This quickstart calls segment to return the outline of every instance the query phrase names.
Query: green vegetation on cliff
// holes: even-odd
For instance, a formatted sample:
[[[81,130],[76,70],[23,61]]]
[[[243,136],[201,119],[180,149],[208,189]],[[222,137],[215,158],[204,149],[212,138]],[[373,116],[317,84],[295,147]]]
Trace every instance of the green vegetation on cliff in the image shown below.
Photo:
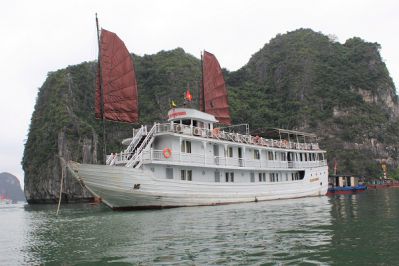
[[[368,43],[358,38],[352,38],[341,44],[320,33],[305,28],[275,37],[252,57],[246,66],[235,72],[229,73],[227,81],[229,85],[234,122],[250,122],[252,127],[270,126],[301,130],[317,133],[321,138],[322,147],[327,149],[330,163],[335,159],[339,162],[340,172],[364,175],[379,175],[381,171],[376,159],[387,159],[393,167],[397,166],[398,157],[397,150],[398,136],[398,103],[393,82],[379,53],[380,46],[375,43]]]
[[[327,149],[330,165],[336,158],[341,173],[379,176],[381,171],[377,160],[385,159],[392,168],[397,168],[398,156],[399,109],[394,85],[379,52],[380,46],[375,43],[369,43],[357,38],[352,38],[341,44],[329,37],[308,29],[302,29],[277,36],[251,57],[245,66],[234,72],[224,71],[229,93],[230,109],[234,123],[249,123],[252,129],[271,127],[278,127],[318,133],[322,148]],[[58,160],[58,155],[77,161],[96,162],[101,160],[101,131],[100,122],[94,119],[95,62],[84,63],[49,73],[46,81],[39,91],[22,162],[25,173],[25,186],[27,198],[55,198],[59,187],[60,166]],[[180,48],[170,51],[162,51],[154,55],[137,56],[133,54],[139,89],[140,120],[144,124],[151,124],[155,121],[165,121],[171,98],[181,104],[184,92],[188,85],[194,96],[193,108],[197,106],[201,69],[200,60]],[[119,140],[131,136],[131,125],[107,122],[107,152],[119,152],[122,148]],[[79,198],[79,186],[71,181],[70,185]]]

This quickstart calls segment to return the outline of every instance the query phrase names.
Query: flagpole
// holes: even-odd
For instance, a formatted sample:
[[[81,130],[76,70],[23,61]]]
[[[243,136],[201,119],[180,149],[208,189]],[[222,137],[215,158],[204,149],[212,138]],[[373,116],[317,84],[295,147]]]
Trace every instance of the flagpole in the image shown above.
[[[97,32],[98,46],[98,65],[99,75],[100,97],[101,102],[100,104],[102,124],[103,136],[103,156],[104,164],[106,164],[106,147],[105,126],[104,105],[104,92],[102,75],[101,54],[101,53],[100,33],[98,20],[97,13],[95,13],[96,23]]]

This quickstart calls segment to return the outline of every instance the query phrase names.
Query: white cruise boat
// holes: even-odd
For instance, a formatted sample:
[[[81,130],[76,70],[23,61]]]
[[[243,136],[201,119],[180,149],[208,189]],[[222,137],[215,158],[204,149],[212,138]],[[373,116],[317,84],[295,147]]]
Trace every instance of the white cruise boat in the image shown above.
[[[219,64],[212,54],[204,51],[203,64],[203,84],[201,92],[201,111],[190,108],[172,108],[168,113],[168,121],[164,123],[155,123],[151,126],[142,126],[138,129],[133,130],[133,137],[123,141],[127,148],[120,153],[108,155],[104,165],[81,164],[70,162],[69,166],[75,173],[75,177],[94,195],[102,200],[105,204],[114,209],[141,208],[159,208],[227,204],[325,195],[328,188],[328,169],[325,152],[319,148],[315,135],[294,131],[278,129],[274,130],[274,138],[251,136],[248,129],[243,134],[232,131],[235,126],[221,127],[220,124],[230,125],[230,115],[228,110],[227,91]],[[136,122],[138,118],[137,107],[137,87],[133,64],[118,64],[113,61],[113,65],[127,65],[132,72],[131,83],[124,85],[107,76],[116,73],[127,73],[126,70],[110,71],[106,61],[100,58],[99,67],[103,81],[98,84],[97,92],[96,113],[98,118],[128,122]],[[114,46],[117,41],[124,43],[113,33],[101,30],[100,54],[106,54],[110,52],[106,47],[109,42]],[[126,106],[134,106],[133,111],[123,106],[126,102],[120,102],[112,107],[110,104],[123,97],[115,95],[118,85],[126,98],[126,88],[132,88],[132,102]],[[122,61],[131,58],[126,48],[118,50],[125,50],[126,57],[119,55],[112,57]],[[125,74],[122,81],[127,81]]]

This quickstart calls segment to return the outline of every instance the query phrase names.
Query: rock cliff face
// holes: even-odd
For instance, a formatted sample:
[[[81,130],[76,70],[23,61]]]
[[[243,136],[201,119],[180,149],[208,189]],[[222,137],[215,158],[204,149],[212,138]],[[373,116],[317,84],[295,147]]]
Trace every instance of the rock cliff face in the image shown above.
[[[352,38],[341,44],[319,33],[305,28],[282,35],[278,35],[251,57],[248,63],[236,72],[223,71],[228,86],[230,107],[234,123],[249,123],[252,129],[278,127],[313,132],[319,135],[322,148],[327,149],[329,162],[337,160],[340,173],[377,176],[381,173],[379,162],[386,159],[392,170],[398,166],[399,107],[395,87],[380,56],[378,44],[366,42],[358,38]],[[28,202],[53,202],[57,200],[60,187],[62,165],[59,156],[79,162],[101,163],[102,140],[100,123],[94,119],[94,103],[95,63],[84,63],[51,73],[39,91],[22,162],[25,173],[25,192]],[[174,99],[179,105],[182,101],[182,95],[189,85],[196,105],[201,73],[200,61],[179,48],[172,51],[162,51],[154,55],[134,56],[139,90],[139,105],[142,124],[151,124],[155,121],[165,121],[170,100]],[[117,152],[122,149],[120,140],[131,136],[132,125],[107,122],[107,152]],[[88,199],[92,196],[68,175],[65,180],[63,198],[69,201]]]
[[[87,105],[91,100],[84,92],[91,90],[94,78],[93,73],[94,63],[84,63],[77,67],[72,67],[49,74],[47,79],[40,90],[30,126],[30,130],[25,148],[23,163],[25,174],[25,195],[29,203],[47,203],[56,202],[60,190],[62,167],[65,167],[60,159],[61,156],[66,160],[74,160],[89,163],[97,163],[97,155],[98,137],[94,127],[80,116],[89,112]],[[92,196],[67,173],[64,179],[63,201],[89,200]],[[78,84],[74,82],[72,76],[81,78],[82,82]]]
[[[14,202],[21,201],[25,201],[25,199],[19,180],[13,175],[9,173],[3,172],[4,173],[0,173],[0,196],[5,198],[10,199]]]
[[[320,136],[321,146],[327,150],[330,166],[337,160],[339,172],[343,173],[372,176],[381,176],[380,160],[387,160],[392,170],[398,166],[398,100],[393,82],[379,53],[380,46],[376,43],[369,43],[357,38],[352,38],[341,44],[319,33],[306,29],[300,29],[274,38],[259,51],[253,55],[248,64],[238,71],[228,74],[228,80],[233,96],[241,95],[240,101],[231,103],[236,122],[250,121],[252,126],[261,127],[266,125],[314,132]]]

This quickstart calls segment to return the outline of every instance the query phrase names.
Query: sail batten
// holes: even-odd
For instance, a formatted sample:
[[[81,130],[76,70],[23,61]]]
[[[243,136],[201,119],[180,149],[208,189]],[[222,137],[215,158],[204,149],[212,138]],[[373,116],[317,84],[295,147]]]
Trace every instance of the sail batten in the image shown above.
[[[102,29],[100,41],[100,53],[99,64],[101,64],[101,72],[103,92],[103,114],[101,108],[101,90],[99,76],[99,71],[97,74],[96,107],[96,118],[103,118],[107,120],[132,123],[138,122],[139,115],[138,110],[138,98],[137,85],[133,61],[131,56],[123,42],[115,33]]]
[[[201,106],[204,101],[205,106],[199,107],[204,111],[215,116],[218,121],[222,124],[231,125],[231,121],[228,101],[227,90],[224,79],[222,71],[218,61],[214,55],[208,52],[204,51],[202,71],[203,71],[203,93],[200,95],[205,99],[201,100]]]

